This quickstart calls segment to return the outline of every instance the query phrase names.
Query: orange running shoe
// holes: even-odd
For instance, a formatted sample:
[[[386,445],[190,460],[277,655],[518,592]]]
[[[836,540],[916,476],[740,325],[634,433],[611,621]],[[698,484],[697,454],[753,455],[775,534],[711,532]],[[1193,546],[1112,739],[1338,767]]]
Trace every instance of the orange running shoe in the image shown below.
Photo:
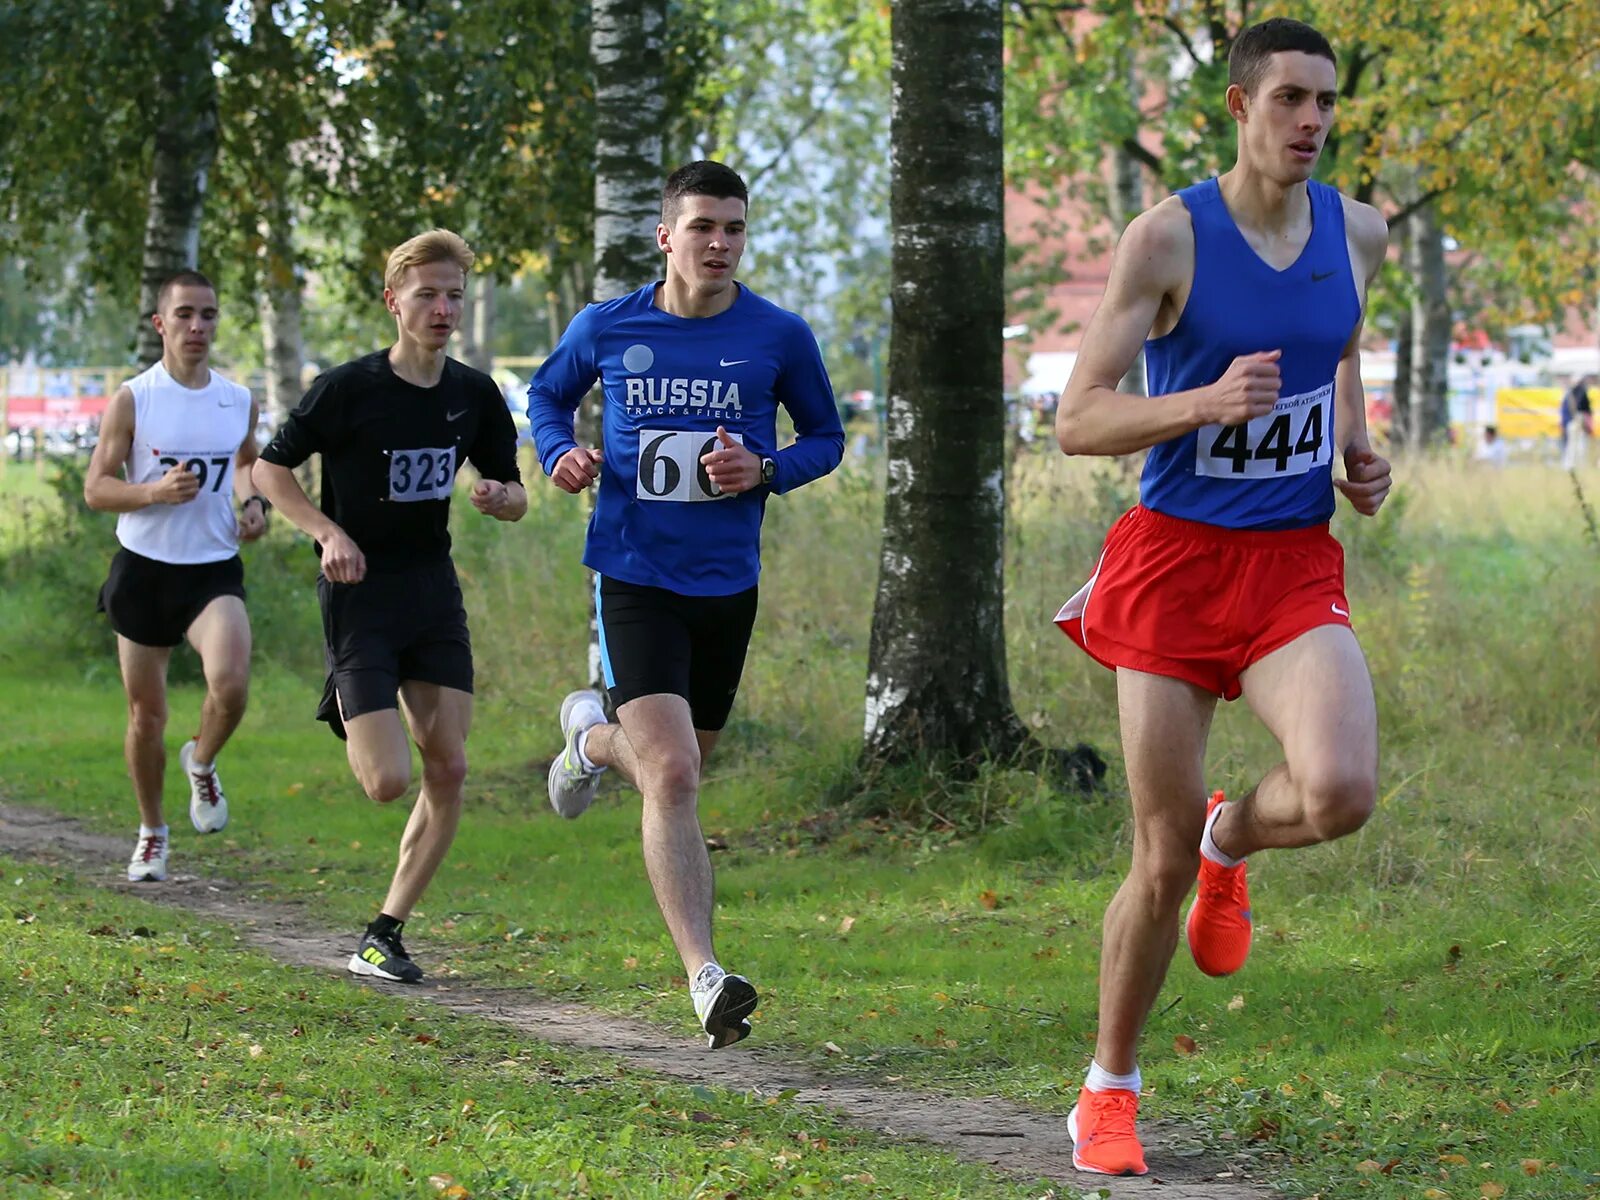
[[[1139,1097],[1131,1090],[1116,1089],[1096,1092],[1084,1087],[1068,1117],[1068,1130],[1074,1142],[1073,1164],[1080,1171],[1118,1176],[1145,1175],[1148,1169],[1135,1128]]]
[[[1243,862],[1231,869],[1201,857],[1197,893],[1188,915],[1186,926],[1187,940],[1195,963],[1203,973],[1212,976],[1225,976],[1238,970],[1248,957],[1252,940],[1252,924],[1247,882],[1247,864]],[[1207,807],[1207,818],[1223,800],[1223,792],[1214,793]]]

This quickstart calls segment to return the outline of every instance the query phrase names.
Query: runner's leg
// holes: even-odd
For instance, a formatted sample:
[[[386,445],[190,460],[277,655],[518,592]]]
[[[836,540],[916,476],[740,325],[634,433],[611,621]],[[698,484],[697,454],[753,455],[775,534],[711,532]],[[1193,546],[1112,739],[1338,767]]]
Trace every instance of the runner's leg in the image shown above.
[[[1125,1075],[1135,1071],[1138,1042],[1176,948],[1181,907],[1195,881],[1205,804],[1204,754],[1216,698],[1198,687],[1176,679],[1121,668],[1117,672],[1120,723],[1134,820],[1133,854],[1129,873],[1105,913],[1100,976],[1100,1008],[1095,1063],[1111,1074]]]
[[[1225,808],[1213,827],[1212,838],[1225,853],[1238,859],[1261,849],[1302,847],[1327,841],[1352,833],[1366,822],[1376,803],[1378,748],[1375,698],[1366,662],[1353,631],[1344,625],[1319,626],[1254,663],[1240,676],[1245,699],[1282,746],[1286,760],[1271,769],[1251,792]]]
[[[422,786],[401,841],[396,871],[381,911],[398,921],[405,921],[435,875],[454,840],[460,819],[467,768],[465,745],[472,718],[473,694],[430,683],[407,681],[401,684],[401,695],[408,724],[422,756]]]
[[[133,783],[142,824],[156,830],[166,824],[162,800],[165,760],[164,733],[168,717],[166,678],[172,648],[140,645],[119,634],[117,638],[119,662],[128,703],[129,716],[125,736],[125,759]]]
[[[201,658],[207,687],[194,754],[196,761],[211,765],[243,718],[247,702],[251,651],[251,632],[244,602],[238,596],[224,595],[216,598],[200,613],[187,632],[188,639]]]

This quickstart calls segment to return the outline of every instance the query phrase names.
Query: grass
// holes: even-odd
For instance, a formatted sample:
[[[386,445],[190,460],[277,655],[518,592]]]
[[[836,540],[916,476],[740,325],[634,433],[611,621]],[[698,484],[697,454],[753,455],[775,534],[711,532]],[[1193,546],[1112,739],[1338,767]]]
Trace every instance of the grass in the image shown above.
[[[1484,472],[1443,461],[1401,465],[1401,488],[1376,522],[1340,517],[1355,617],[1377,684],[1385,754],[1381,810],[1363,833],[1340,843],[1252,863],[1259,946],[1249,967],[1228,981],[1203,978],[1180,951],[1143,1052],[1148,1112],[1200,1121],[1218,1148],[1285,1155],[1290,1194],[1381,1198],[1600,1196],[1600,1104],[1596,1104],[1600,812],[1600,565],[1564,476],[1536,469]],[[1089,740],[1114,761],[1105,793],[1085,800],[1001,767],[928,803],[991,812],[984,830],[817,818],[858,748],[880,496],[870,475],[847,473],[769,507],[762,609],[744,690],[702,797],[702,824],[730,847],[717,855],[719,947],[764,990],[758,1037],[829,1065],[964,1092],[998,1092],[1064,1113],[1091,1048],[1099,918],[1127,863],[1126,799],[1117,755],[1113,679],[1068,645],[1048,619],[1091,567],[1104,529],[1132,491],[1116,467],[1024,459],[1013,473],[1008,590],[1009,664],[1017,710],[1052,745]],[[407,938],[429,969],[489,983],[516,983],[690,1030],[681,974],[640,869],[636,796],[613,788],[580,823],[556,820],[543,802],[543,763],[555,749],[554,708],[583,663],[579,509],[541,487],[522,526],[494,527],[458,505],[457,540],[481,670],[469,820]],[[223,761],[236,818],[222,839],[177,838],[178,868],[262,878],[355,930],[382,894],[405,813],[361,800],[335,742],[313,723],[316,632],[309,552],[280,537],[247,562],[259,651],[251,715]],[[0,787],[131,834],[132,807],[118,752],[122,701],[94,620],[67,612],[68,580],[91,597],[105,558],[78,544],[69,562],[40,570],[47,546],[8,560],[0,626],[36,633],[0,644],[0,693],[13,699],[0,745]],[[1275,756],[1271,741],[1240,705],[1218,714],[1210,763],[1217,787],[1247,788]],[[188,686],[174,694],[174,733],[192,721],[199,695]]]
[[[599,1055],[561,1052],[487,1022],[454,1017],[305,970],[290,970],[236,944],[231,930],[1,858],[10,930],[0,945],[6,996],[0,1019],[8,1066],[0,1085],[0,1192],[17,1200],[76,1196],[176,1200],[197,1196],[250,1198],[444,1196],[448,1200],[542,1200],[567,1196],[685,1197],[874,1197],[940,1194],[983,1200],[1022,1200],[1039,1190],[958,1163],[944,1155],[898,1148],[777,1101],[712,1088],[663,1085]]]

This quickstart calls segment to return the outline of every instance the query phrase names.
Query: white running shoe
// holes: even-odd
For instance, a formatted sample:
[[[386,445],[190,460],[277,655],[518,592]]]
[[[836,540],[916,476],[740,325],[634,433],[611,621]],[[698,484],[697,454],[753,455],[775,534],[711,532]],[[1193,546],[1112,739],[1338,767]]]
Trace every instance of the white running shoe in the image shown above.
[[[165,882],[167,875],[168,839],[164,834],[140,834],[128,866],[127,875],[128,882]]]
[[[569,693],[563,700],[560,711],[560,721],[564,742],[563,751],[551,764],[547,780],[548,797],[553,809],[563,818],[574,819],[581,815],[592,803],[604,768],[586,768],[578,751],[578,739],[590,728],[604,722],[604,708],[600,696],[594,691],[585,689]]]
[[[758,1003],[757,993],[752,984],[744,977],[727,973],[716,963],[706,963],[695,976],[690,988],[695,1011],[713,1049],[726,1047],[742,1040],[750,1034],[751,1026],[747,1019]]]
[[[191,739],[180,748],[179,760],[188,780],[191,794],[189,811],[193,827],[201,834],[220,831],[228,822],[228,806],[219,778],[214,768],[210,773],[198,773],[192,767],[198,739]]]

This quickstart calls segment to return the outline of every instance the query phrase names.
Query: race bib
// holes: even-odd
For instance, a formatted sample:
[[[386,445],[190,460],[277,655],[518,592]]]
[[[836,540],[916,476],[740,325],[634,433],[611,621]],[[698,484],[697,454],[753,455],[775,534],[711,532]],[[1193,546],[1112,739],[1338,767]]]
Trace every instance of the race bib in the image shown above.
[[[1279,398],[1272,411],[1241,425],[1206,425],[1197,430],[1196,474],[1205,477],[1236,479],[1263,479],[1301,475],[1332,462],[1333,383],[1329,383],[1314,391]]]
[[[642,501],[696,502],[721,499],[726,495],[710,481],[699,458],[718,448],[720,443],[715,435],[697,431],[640,430],[639,448],[635,496]],[[731,434],[734,440],[742,444],[742,434]]]
[[[162,472],[179,465],[197,477],[200,491],[221,492],[231,481],[231,468],[234,458],[233,453],[189,452],[180,451],[174,454],[163,454],[158,456],[158,462]]]
[[[389,486],[388,500],[399,502],[412,502],[434,500],[446,500],[450,497],[456,469],[455,447],[398,450],[390,451]]]

